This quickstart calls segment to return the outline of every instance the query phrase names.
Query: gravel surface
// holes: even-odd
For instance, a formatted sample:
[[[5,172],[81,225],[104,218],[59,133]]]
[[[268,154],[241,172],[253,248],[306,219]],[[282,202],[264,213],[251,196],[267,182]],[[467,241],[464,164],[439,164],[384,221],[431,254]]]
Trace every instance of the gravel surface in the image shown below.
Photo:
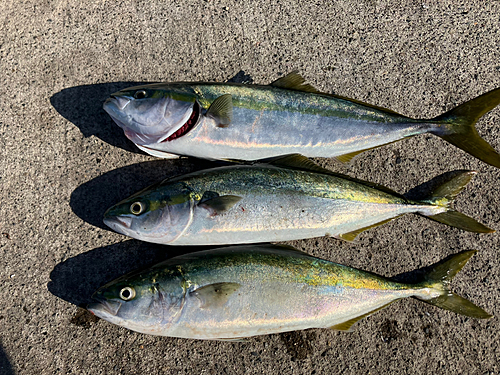
[[[250,338],[246,343],[211,342],[147,336],[129,331],[97,319],[83,310],[93,291],[104,283],[136,267],[188,251],[178,247],[155,246],[132,240],[108,230],[101,221],[106,208],[149,184],[171,175],[211,166],[208,162],[191,159],[157,160],[138,151],[101,108],[109,93],[139,83],[166,81],[246,81],[264,84],[296,69],[318,89],[382,106],[416,118],[433,117],[500,85],[500,1],[296,1],[230,1],[208,0],[123,1],[3,0],[0,5],[0,78],[4,88],[0,98],[0,278],[0,374],[7,374],[368,374],[500,374],[500,337],[499,310],[500,260],[497,233],[481,235],[461,231],[411,214],[361,234],[354,244],[324,237],[290,243],[316,256],[388,276],[427,266],[451,254],[468,249],[480,250],[454,280],[453,289],[496,316],[486,321],[470,319],[411,299],[400,301],[357,324],[353,332],[347,333],[320,329]],[[482,163],[433,135],[424,135],[366,152],[346,166],[326,158],[315,161],[330,169],[382,184],[403,193],[445,172],[471,168],[480,172],[458,198],[456,208],[495,229],[500,229],[499,183],[500,170]],[[500,109],[495,109],[478,122],[478,132],[500,152]]]

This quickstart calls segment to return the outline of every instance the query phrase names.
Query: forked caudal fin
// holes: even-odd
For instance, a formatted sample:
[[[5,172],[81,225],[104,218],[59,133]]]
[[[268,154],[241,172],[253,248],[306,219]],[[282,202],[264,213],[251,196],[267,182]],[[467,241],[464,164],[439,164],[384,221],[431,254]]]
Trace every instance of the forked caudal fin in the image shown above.
[[[479,233],[490,233],[495,231],[478,222],[474,219],[463,214],[450,207],[455,198],[471,180],[476,173],[475,171],[464,171],[437,187],[429,196],[419,200],[420,202],[442,207],[447,209],[447,211],[434,215],[423,215],[433,220],[467,231]]]
[[[465,103],[429,121],[440,125],[440,128],[431,132],[452,144],[460,148],[475,157],[495,167],[500,168],[500,155],[484,140],[479,135],[474,126],[478,119],[497,106],[500,102],[500,87]]]
[[[466,299],[450,291],[449,286],[453,278],[464,266],[467,262],[477,251],[471,250],[452,255],[431,266],[427,267],[423,274],[419,270],[409,273],[411,274],[420,273],[420,276],[410,284],[405,285],[413,286],[418,290],[430,289],[429,297],[425,298],[423,293],[414,297],[420,300],[437,307],[463,315],[476,318],[483,319],[492,318],[490,314]],[[355,323],[364,318],[384,308],[393,302],[387,304],[369,312],[331,327],[332,329],[346,331],[350,331]],[[408,274],[403,274],[393,278],[394,281],[401,281],[401,276]]]
[[[491,318],[492,316],[479,307],[466,299],[455,294],[448,289],[452,279],[463,267],[467,262],[476,252],[476,250],[469,250],[453,255],[429,267],[429,269],[423,276],[423,280],[419,284],[424,287],[426,286],[440,292],[440,296],[429,299],[425,299],[421,297],[417,297],[418,299],[446,310],[452,311],[459,314],[476,318],[483,319]]]

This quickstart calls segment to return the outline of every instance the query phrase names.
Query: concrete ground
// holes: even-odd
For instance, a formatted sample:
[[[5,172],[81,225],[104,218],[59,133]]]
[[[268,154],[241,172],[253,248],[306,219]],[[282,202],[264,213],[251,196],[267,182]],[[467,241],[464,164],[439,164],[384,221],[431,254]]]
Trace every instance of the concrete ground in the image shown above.
[[[500,374],[499,321],[500,263],[498,234],[478,235],[455,229],[411,214],[363,233],[354,244],[325,237],[291,243],[312,255],[388,276],[423,267],[464,249],[480,250],[456,278],[453,289],[495,316],[484,322],[438,309],[415,300],[402,300],[358,323],[351,334],[320,329],[251,338],[247,343],[209,342],[148,336],[128,331],[95,318],[81,309],[97,287],[131,269],[186,251],[182,248],[153,246],[110,232],[101,222],[103,212],[114,203],[153,182],[172,175],[211,165],[197,160],[161,161],[138,152],[101,108],[108,94],[136,83],[163,81],[249,81],[265,84],[293,70],[298,70],[317,88],[392,109],[415,118],[430,118],[500,85],[500,1],[296,1],[230,1],[208,0],[123,1],[5,0],[0,3],[0,77],[3,89],[0,95],[0,280],[0,374],[328,374],[332,373],[353,374]],[[379,183],[403,193],[443,173],[463,168],[480,172],[457,199],[457,209],[500,231],[499,172],[431,134],[403,141],[362,154],[347,166],[328,159],[316,160],[327,168]],[[477,130],[500,152],[500,108],[481,118]]]

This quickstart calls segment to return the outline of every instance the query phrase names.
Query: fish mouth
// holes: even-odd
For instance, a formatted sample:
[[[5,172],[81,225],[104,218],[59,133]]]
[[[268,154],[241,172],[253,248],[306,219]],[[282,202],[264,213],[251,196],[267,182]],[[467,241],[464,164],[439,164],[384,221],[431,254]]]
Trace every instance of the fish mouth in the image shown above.
[[[103,220],[104,224],[113,229],[117,231],[119,231],[123,229],[123,228],[130,229],[132,222],[133,219],[128,217],[119,217],[116,216],[112,217],[105,217]]]
[[[122,305],[120,302],[101,299],[97,297],[92,297],[96,302],[89,303],[87,306],[87,310],[93,314],[101,318],[106,319],[106,316],[111,316],[116,317]]]
[[[110,97],[106,99],[103,105],[104,110],[109,113],[110,109],[111,111],[110,105],[111,107],[113,106],[117,107],[120,111],[124,109],[131,101],[130,99],[119,96],[115,96],[111,95]]]
[[[182,125],[172,134],[165,139],[159,141],[158,143],[163,143],[168,142],[183,136],[193,129],[198,122],[200,115],[200,106],[195,100],[193,107],[192,112],[190,116],[186,122]]]

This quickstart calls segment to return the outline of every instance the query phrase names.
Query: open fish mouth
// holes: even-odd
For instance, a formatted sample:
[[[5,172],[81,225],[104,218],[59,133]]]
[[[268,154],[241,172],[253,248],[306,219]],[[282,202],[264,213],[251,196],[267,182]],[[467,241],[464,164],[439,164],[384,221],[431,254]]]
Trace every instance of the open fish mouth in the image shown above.
[[[188,133],[197,123],[199,119],[200,111],[200,106],[196,101],[193,106],[193,109],[191,114],[187,121],[182,125],[172,134],[165,139],[159,141],[158,143],[162,143],[166,142],[171,141],[184,135]]]

